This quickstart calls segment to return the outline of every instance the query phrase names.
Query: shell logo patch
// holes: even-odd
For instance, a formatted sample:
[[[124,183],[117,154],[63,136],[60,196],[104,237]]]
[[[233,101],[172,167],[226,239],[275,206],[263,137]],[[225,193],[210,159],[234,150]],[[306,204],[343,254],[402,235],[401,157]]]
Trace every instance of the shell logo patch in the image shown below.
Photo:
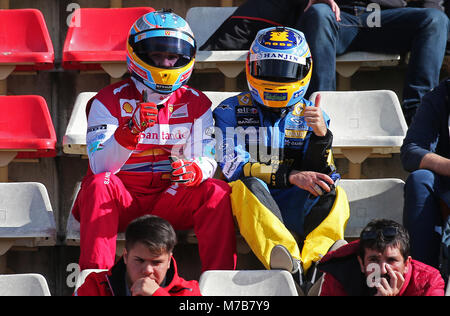
[[[120,105],[122,117],[131,117],[136,107],[136,100],[120,99]]]
[[[125,112],[128,113],[132,113],[133,109],[133,107],[129,104],[131,103],[126,102],[122,107]]]

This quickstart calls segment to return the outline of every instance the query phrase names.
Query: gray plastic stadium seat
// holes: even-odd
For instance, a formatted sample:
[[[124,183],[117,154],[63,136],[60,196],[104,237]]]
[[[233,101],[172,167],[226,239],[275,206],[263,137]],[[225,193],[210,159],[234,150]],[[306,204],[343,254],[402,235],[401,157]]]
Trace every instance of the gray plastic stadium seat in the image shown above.
[[[281,270],[243,270],[237,271],[211,270],[203,273],[200,277],[199,284],[202,295],[207,296],[299,296],[292,276],[289,272]]]
[[[56,241],[56,225],[51,205],[46,188],[42,183],[23,182],[21,183],[0,183],[0,255],[2,255],[13,246],[23,246],[30,247],[55,245]]]
[[[316,92],[311,95],[310,100],[314,101],[317,94],[321,94],[321,106],[331,119],[330,129],[333,133],[333,152],[338,158],[340,154],[348,159],[350,163],[359,166],[367,157],[381,157],[400,152],[400,148],[407,131],[407,127],[397,95],[393,91],[385,90],[372,90],[370,91],[324,91]],[[359,178],[360,169],[350,176],[352,178]]]
[[[345,233],[345,238],[359,238],[360,233],[365,226],[373,219],[379,219],[383,218],[393,220],[401,224],[402,218],[404,201],[403,194],[404,182],[399,179],[362,179],[348,180],[342,179],[339,184],[346,191],[350,206],[350,216]]]
[[[38,274],[12,274],[10,275],[0,275],[0,296],[51,296],[46,279],[42,275]]]
[[[64,153],[68,154],[72,154],[87,155],[86,146],[86,133],[87,129],[86,106],[88,101],[98,93],[96,92],[82,92],[77,96],[65,134],[63,138],[63,149]]]

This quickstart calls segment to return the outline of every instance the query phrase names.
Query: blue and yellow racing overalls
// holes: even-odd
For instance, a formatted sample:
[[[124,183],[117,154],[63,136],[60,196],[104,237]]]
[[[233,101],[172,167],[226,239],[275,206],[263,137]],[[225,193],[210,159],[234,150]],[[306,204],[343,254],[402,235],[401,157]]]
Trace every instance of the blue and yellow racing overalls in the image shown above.
[[[289,108],[279,109],[269,109],[257,104],[253,101],[249,92],[245,92],[225,100],[214,110],[216,144],[216,157],[224,175],[232,188],[231,196],[234,216],[237,220],[241,234],[245,239],[254,253],[266,268],[270,268],[270,254],[273,247],[278,244],[285,246],[290,252],[293,258],[300,260],[305,271],[316,261],[325,254],[335,241],[344,237],[344,231],[349,215],[348,201],[344,191],[339,186],[333,191],[335,195],[324,216],[322,211],[315,211],[314,207],[318,206],[323,198],[313,196],[309,192],[289,183],[288,177],[291,170],[321,172],[336,177],[331,151],[332,135],[330,130],[325,137],[317,137],[306,124],[303,114],[303,108],[315,105],[306,99]],[[291,232],[295,232],[303,246],[299,247]],[[324,117],[328,128],[329,117],[324,112]],[[315,227],[309,227],[313,222]]]

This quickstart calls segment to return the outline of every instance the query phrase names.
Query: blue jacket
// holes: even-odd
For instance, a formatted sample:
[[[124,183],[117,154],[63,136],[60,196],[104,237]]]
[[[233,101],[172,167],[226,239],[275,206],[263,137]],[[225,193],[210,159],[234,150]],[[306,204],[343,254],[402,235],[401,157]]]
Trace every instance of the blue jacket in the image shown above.
[[[450,122],[450,109],[449,96],[447,84],[450,86],[449,78],[441,82],[439,86],[424,96],[413,122],[409,128],[401,149],[401,159],[403,166],[407,171],[412,172],[419,169],[420,163],[424,156],[429,153],[435,153],[443,157],[450,159],[450,134],[449,130]],[[450,179],[442,177],[441,186],[441,194],[444,199],[450,206]]]

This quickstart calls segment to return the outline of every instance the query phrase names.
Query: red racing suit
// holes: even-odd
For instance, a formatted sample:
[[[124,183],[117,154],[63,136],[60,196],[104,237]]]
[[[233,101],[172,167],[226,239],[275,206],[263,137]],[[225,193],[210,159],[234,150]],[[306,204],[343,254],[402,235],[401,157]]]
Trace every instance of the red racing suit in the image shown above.
[[[166,219],[172,224],[175,230],[185,230],[193,228],[199,242],[199,251],[203,271],[214,269],[234,269],[236,257],[235,250],[235,232],[229,195],[231,190],[225,182],[211,178],[214,174],[217,165],[214,159],[214,139],[210,136],[213,123],[210,100],[202,93],[187,86],[183,86],[162,100],[158,105],[159,112],[156,124],[134,137],[127,124],[131,118],[137,105],[141,102],[144,88],[151,93],[144,85],[132,79],[127,79],[102,89],[95,97],[89,101],[86,110],[88,118],[87,143],[89,162],[89,169],[83,181],[72,211],[74,216],[80,223],[80,246],[81,250],[79,262],[81,269],[110,269],[114,264],[117,232],[123,232],[131,220],[146,214],[153,214]],[[202,181],[199,186],[189,187],[170,183],[171,166],[168,156],[175,156],[195,161],[202,171]]]

